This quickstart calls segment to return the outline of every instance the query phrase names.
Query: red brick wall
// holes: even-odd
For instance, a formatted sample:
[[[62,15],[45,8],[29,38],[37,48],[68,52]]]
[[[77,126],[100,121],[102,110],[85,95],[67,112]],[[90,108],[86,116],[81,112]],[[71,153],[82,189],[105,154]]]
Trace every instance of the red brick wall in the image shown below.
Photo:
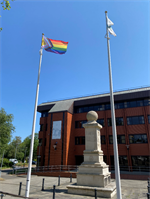
[[[140,107],[123,109],[119,109],[115,110],[116,117],[123,117],[124,121],[124,126],[116,126],[117,134],[125,134],[126,138],[126,144],[118,144],[119,155],[126,156],[128,157],[128,165],[130,166],[132,165],[131,160],[131,156],[139,156],[137,155],[147,156],[149,155],[150,147],[150,142],[149,144],[150,136],[150,124],[148,124],[147,116],[150,112],[149,105],[144,107]],[[72,115],[68,112],[65,112],[64,123],[64,134],[63,157],[63,165],[75,165],[75,155],[83,155],[83,150],[84,152],[85,146],[83,145],[75,145],[75,137],[81,136],[85,136],[85,132],[84,128],[75,129],[75,121],[86,120],[86,113],[77,113]],[[106,141],[106,145],[101,145],[104,153],[107,157],[107,164],[111,165],[110,164],[110,155],[113,155],[113,145],[109,143],[109,135],[112,135],[112,127],[108,127],[107,118],[111,118],[111,110],[105,111],[98,111],[98,118],[103,119],[104,117],[105,122],[105,126],[101,130],[101,135],[105,135]],[[51,138],[50,159],[50,165],[61,165],[62,149],[62,135],[61,139],[53,140]],[[47,128],[47,132],[43,131],[44,132],[39,132],[39,138],[47,138],[47,142],[45,148],[43,145],[41,148],[41,155],[45,154],[45,165],[48,165],[49,144],[50,128],[51,114],[46,118],[40,118],[40,124],[48,124]],[[147,134],[148,140],[148,144],[129,144],[129,134]],[[145,124],[139,125],[127,125],[127,120],[125,119],[129,116],[139,116],[144,114]],[[53,121],[61,120],[63,123],[63,113],[62,112],[58,113],[53,113]],[[54,150],[53,146],[57,141],[57,150]],[[128,151],[126,145],[130,145],[129,149]]]

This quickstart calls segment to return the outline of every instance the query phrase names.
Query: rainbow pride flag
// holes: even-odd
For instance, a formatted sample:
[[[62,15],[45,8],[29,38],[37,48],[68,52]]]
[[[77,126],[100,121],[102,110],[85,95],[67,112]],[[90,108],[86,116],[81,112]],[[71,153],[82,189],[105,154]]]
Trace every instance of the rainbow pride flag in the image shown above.
[[[68,42],[65,42],[60,40],[56,40],[50,39],[46,37],[43,35],[42,40],[41,48],[44,48],[46,51],[55,53],[60,54],[64,54],[66,52],[67,48]]]

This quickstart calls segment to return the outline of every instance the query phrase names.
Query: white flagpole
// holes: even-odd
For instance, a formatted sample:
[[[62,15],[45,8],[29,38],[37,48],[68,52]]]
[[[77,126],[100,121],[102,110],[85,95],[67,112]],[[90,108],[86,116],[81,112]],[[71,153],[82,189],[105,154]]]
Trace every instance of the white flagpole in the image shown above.
[[[116,125],[115,116],[114,105],[113,88],[112,84],[112,80],[111,63],[110,49],[109,42],[109,34],[107,26],[107,11],[105,11],[106,18],[106,22],[107,38],[106,36],[107,40],[108,57],[109,71],[109,77],[110,89],[110,93],[111,109],[112,126],[113,136],[113,146],[114,152],[115,168],[115,175],[116,181],[117,195],[117,199],[122,199],[121,189],[120,176],[119,164],[118,157],[118,151],[117,142]]]
[[[33,153],[34,140],[35,128],[36,119],[37,107],[38,98],[39,88],[40,72],[41,68],[42,56],[42,47],[39,52],[40,54],[39,68],[38,75],[37,85],[36,94],[35,104],[34,111],[33,123],[32,128],[32,134],[30,146],[30,153],[29,158],[28,171],[27,175],[26,186],[25,197],[29,197],[30,186],[31,172],[32,161]],[[45,34],[42,34],[42,38],[43,36]]]

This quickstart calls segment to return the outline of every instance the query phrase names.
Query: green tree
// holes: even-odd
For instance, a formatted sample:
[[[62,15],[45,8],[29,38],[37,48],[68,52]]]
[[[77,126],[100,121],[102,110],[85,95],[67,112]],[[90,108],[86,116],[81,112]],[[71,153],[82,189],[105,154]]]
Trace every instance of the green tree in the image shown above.
[[[31,139],[31,135],[27,137],[26,137],[23,142],[22,142],[20,147],[24,150],[24,154],[26,149],[26,157],[29,157],[30,147]],[[34,140],[33,155],[33,159],[36,159],[37,155],[37,149],[39,141],[38,138],[38,133],[35,133]]]
[[[1,108],[0,111],[0,155],[1,157],[4,149],[5,151],[8,146],[9,141],[10,142],[12,134],[15,130],[15,128],[12,123],[13,119],[14,118],[12,114],[7,114],[3,108]]]
[[[8,0],[2,0],[1,3],[4,11],[5,10],[10,10],[11,6],[10,5],[10,1]],[[0,28],[0,31],[2,31],[2,28]],[[15,0],[11,0],[13,1]],[[0,15],[0,17],[1,17],[1,16]]]
[[[6,156],[9,160],[11,157],[11,159],[16,157],[16,159],[21,160],[22,160],[23,156],[21,148],[20,149],[21,143],[21,137],[19,136],[15,136],[15,138],[11,141],[13,142],[10,142],[7,148],[5,154],[5,158]]]

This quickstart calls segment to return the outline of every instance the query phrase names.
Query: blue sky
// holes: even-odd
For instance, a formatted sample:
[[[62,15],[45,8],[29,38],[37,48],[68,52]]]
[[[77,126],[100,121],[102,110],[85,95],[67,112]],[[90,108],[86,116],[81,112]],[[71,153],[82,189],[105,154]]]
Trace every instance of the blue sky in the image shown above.
[[[150,85],[149,71],[150,63],[150,42],[149,38],[150,32],[150,5],[149,1],[113,1],[87,0],[79,1],[75,0],[47,1],[29,1],[15,0],[11,5],[10,11],[0,9],[1,16],[0,25],[3,29],[0,35],[0,106],[4,108],[7,113],[15,115],[13,123],[16,128],[16,132],[12,136],[21,136],[22,140],[31,134],[34,108],[36,89],[39,61],[39,53],[41,42],[42,32],[47,37],[52,39],[61,40],[69,42],[67,52],[63,55],[59,55],[44,51],[42,61],[38,104],[44,102],[71,98],[109,92],[109,79],[108,66],[107,41],[104,37],[106,33],[106,26],[105,11],[108,10],[108,16],[114,23],[113,28],[118,37],[110,36],[110,43],[112,67],[113,85],[114,91],[141,87]],[[40,113],[37,113],[36,128],[35,132],[39,132],[39,125]]]

